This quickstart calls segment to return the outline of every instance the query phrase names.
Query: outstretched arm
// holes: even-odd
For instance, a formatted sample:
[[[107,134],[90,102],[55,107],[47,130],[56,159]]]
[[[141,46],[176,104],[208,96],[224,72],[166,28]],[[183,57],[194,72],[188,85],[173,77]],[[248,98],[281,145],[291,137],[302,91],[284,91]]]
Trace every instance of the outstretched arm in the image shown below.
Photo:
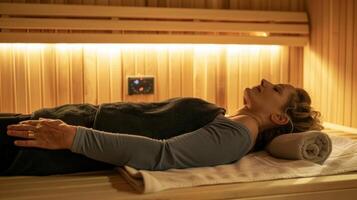
[[[171,168],[182,168],[208,166],[231,163],[243,157],[251,148],[251,140],[247,128],[241,124],[233,122],[221,116],[210,123],[203,127],[194,131],[164,140],[158,140],[142,136],[118,133],[110,133],[89,128],[78,126],[70,150],[73,152],[82,154],[93,159],[113,164],[119,166],[128,165],[138,169],[157,170],[165,170]]]

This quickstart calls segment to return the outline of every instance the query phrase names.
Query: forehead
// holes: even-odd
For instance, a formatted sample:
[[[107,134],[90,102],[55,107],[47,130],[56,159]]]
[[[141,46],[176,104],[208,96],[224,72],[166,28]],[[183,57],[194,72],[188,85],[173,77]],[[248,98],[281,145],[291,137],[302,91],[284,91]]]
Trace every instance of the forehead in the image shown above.
[[[278,86],[282,88],[284,93],[289,93],[289,94],[295,91],[295,87],[291,86],[293,85],[287,84],[277,84]]]

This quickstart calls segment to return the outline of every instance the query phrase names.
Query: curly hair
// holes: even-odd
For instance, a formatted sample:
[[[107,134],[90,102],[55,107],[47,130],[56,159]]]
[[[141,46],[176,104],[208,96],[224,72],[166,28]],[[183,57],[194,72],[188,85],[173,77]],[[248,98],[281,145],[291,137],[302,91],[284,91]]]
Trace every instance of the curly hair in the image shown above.
[[[315,111],[311,106],[311,99],[308,93],[304,89],[300,88],[295,88],[296,92],[292,93],[287,102],[281,109],[288,115],[290,119],[290,123],[277,127],[265,130],[258,134],[255,144],[252,151],[257,151],[262,150],[276,137],[283,134],[287,134],[291,132],[294,133],[302,132],[310,130],[321,130],[324,128],[321,124],[320,118],[321,114],[319,111]]]

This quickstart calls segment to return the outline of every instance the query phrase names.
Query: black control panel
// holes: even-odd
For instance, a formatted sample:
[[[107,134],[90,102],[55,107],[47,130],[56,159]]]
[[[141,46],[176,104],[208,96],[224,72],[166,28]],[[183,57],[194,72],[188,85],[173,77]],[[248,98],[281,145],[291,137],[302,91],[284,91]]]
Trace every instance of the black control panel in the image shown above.
[[[128,93],[129,95],[146,94],[153,94],[154,92],[154,77],[144,76],[136,77],[128,77]]]

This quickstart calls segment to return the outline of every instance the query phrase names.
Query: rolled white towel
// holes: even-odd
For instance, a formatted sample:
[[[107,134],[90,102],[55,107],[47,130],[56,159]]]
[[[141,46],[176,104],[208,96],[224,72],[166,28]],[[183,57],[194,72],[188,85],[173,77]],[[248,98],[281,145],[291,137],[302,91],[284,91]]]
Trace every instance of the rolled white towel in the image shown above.
[[[298,133],[286,134],[280,135],[276,137],[267,145],[266,150],[273,156],[278,158],[296,160],[306,160],[314,162],[322,165],[331,153],[332,149],[332,144],[331,140],[327,134],[323,132],[319,131],[307,131]]]

